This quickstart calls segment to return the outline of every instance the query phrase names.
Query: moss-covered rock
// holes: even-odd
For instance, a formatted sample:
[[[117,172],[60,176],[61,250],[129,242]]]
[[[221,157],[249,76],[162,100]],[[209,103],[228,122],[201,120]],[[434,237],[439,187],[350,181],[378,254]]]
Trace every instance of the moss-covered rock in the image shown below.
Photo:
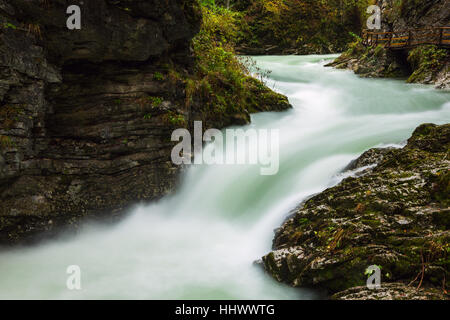
[[[415,82],[428,84],[436,83],[440,86],[444,86],[450,84],[450,65],[448,62],[450,58],[449,50],[432,45],[427,45],[423,46],[420,46],[410,51],[408,55],[408,61],[412,68],[412,72],[407,81],[414,84]]]
[[[448,156],[450,145],[450,125],[437,126],[432,124],[426,124],[417,128],[403,149],[371,149],[349,165],[348,171],[364,166],[365,170],[357,176],[347,178],[338,185],[328,189],[308,200],[277,230],[273,244],[274,251],[263,257],[265,268],[274,278],[294,286],[314,285],[325,288],[332,294],[354,287],[365,286],[367,277],[364,272],[369,265],[381,266],[382,284],[402,281],[415,286],[440,288],[448,286],[449,274],[450,232],[448,228],[450,212],[448,208],[450,160]]]
[[[361,39],[358,40],[349,45],[348,49],[334,61],[326,66],[335,67],[339,69],[351,69],[357,74],[363,77],[384,78],[406,78],[410,73],[409,68],[404,62],[403,64],[401,55],[385,49],[384,47],[380,45],[376,47],[367,47],[363,45]]]

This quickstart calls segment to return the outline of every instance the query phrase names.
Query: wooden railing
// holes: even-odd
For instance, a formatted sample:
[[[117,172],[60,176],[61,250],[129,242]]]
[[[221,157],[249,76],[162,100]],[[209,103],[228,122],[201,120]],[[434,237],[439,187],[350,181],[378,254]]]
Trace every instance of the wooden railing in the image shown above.
[[[403,31],[387,32],[381,32],[363,31],[363,43],[367,46],[375,46],[382,45],[386,48],[389,48],[393,50],[400,49],[409,49],[420,45],[424,45],[428,44],[437,45],[441,47],[450,47],[450,27],[435,27],[429,28]]]

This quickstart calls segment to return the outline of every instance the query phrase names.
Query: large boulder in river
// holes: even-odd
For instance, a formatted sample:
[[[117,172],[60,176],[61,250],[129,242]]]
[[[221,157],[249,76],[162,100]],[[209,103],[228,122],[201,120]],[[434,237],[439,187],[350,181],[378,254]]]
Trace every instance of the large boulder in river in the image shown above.
[[[330,188],[306,201],[276,232],[272,252],[263,257],[265,269],[276,279],[294,286],[318,286],[326,289],[332,294],[355,287],[360,287],[334,297],[356,297],[355,293],[359,291],[358,298],[364,297],[367,276],[365,272],[367,267],[375,264],[381,268],[382,289],[389,283],[397,283],[397,290],[402,284],[409,284],[422,290],[431,287],[442,293],[449,284],[450,252],[450,171],[450,124],[442,125],[425,124],[416,129],[405,147],[401,149],[371,149],[351,164],[350,170],[363,165],[364,170],[354,177],[347,178],[335,187]],[[392,292],[383,296],[395,298],[396,294]],[[418,292],[417,297],[426,296]],[[377,296],[370,294],[366,298]]]

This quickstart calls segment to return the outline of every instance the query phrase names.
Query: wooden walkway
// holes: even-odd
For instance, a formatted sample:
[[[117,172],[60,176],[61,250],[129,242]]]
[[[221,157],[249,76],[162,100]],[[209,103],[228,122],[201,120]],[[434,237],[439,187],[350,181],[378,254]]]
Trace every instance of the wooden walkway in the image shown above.
[[[450,48],[450,27],[432,27],[434,28],[429,28],[403,31],[387,32],[373,32],[367,30],[363,31],[363,44],[367,46],[373,46],[382,45],[386,48],[396,50],[411,49],[420,45],[437,45],[437,46]]]

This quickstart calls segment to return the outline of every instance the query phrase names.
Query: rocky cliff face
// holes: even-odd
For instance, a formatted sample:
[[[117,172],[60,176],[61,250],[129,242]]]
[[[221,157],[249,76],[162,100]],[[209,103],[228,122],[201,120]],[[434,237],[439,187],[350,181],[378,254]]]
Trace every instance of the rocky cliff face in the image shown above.
[[[445,291],[449,284],[450,218],[449,204],[450,186],[450,161],[449,157],[450,141],[450,124],[439,126],[427,124],[417,128],[403,149],[371,149],[349,165],[347,170],[359,169],[359,173],[342,181],[339,185],[326,190],[308,200],[277,230],[273,244],[273,251],[263,258],[265,269],[276,279],[294,286],[318,286],[326,289],[338,299],[371,299],[446,298]],[[378,265],[381,269],[381,290],[369,290],[365,287],[367,276],[364,271],[371,265]]]
[[[450,88],[450,57],[449,50],[435,46],[420,46],[411,50],[397,51],[386,50],[382,45],[374,48],[366,48],[359,41],[351,44],[349,50],[337,59],[331,66],[352,69],[356,74],[366,77],[408,77],[408,82],[413,82],[436,85],[436,87],[446,89]],[[421,30],[432,27],[450,26],[450,20],[450,0],[427,0],[423,1],[403,0],[378,0],[377,4],[382,10],[382,16],[381,31],[385,32],[409,30]]]
[[[174,188],[179,170],[170,160],[172,130],[181,126],[190,128],[193,120],[206,120],[209,126],[219,127],[249,121],[248,112],[223,115],[217,118],[202,111],[201,106],[186,103],[186,78],[190,75],[193,63],[190,51],[190,40],[200,29],[201,13],[196,0],[125,0],[121,1],[103,0],[75,3],[63,0],[42,1],[0,0],[0,243],[16,242],[45,230],[50,231],[68,223],[75,225],[82,217],[107,213],[110,217],[136,201],[157,199]],[[74,3],[81,6],[82,30],[68,30],[66,26],[66,8]],[[282,109],[290,107],[285,98],[280,98],[277,102],[261,109]]]

